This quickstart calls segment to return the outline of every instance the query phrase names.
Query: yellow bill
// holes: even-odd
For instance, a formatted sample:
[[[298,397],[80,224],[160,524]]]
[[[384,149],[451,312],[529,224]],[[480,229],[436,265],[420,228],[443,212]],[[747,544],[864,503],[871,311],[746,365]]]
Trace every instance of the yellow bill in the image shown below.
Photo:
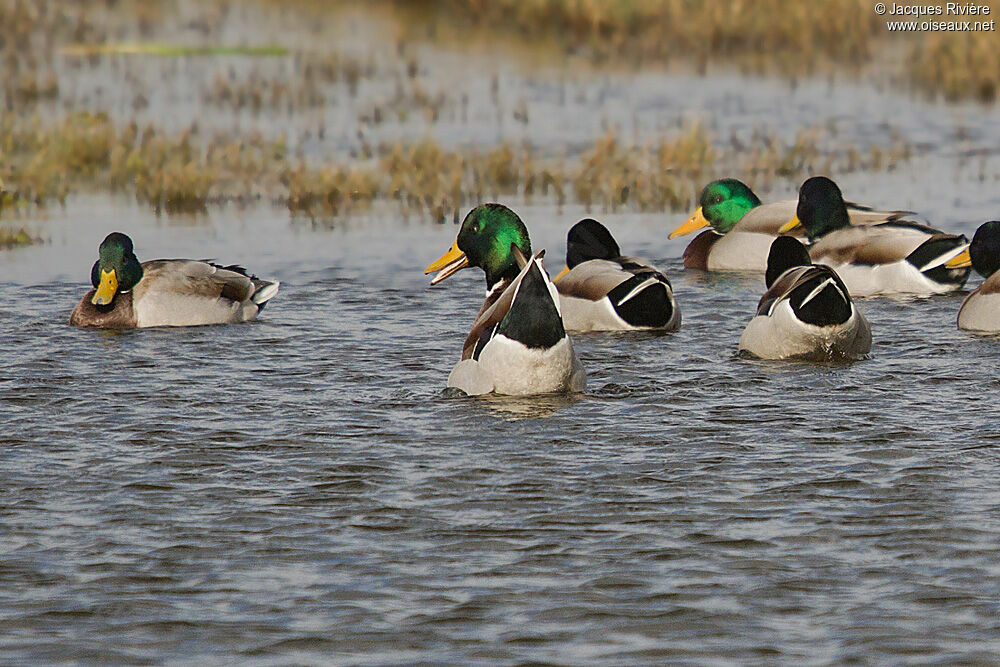
[[[567,274],[570,272],[570,268],[567,265],[553,280],[554,283],[557,282]]]
[[[797,215],[788,222],[783,225],[778,231],[779,235],[780,234],[786,233],[795,229],[803,225],[802,224]]]
[[[457,243],[457,239],[446,253],[436,260],[425,269],[424,273],[427,274],[434,272],[438,272],[431,281],[431,285],[439,283],[469,265],[468,260],[464,252],[459,249]]]
[[[969,247],[967,246],[961,253],[944,263],[944,266],[949,269],[953,269],[970,267],[972,265]]]
[[[100,283],[92,299],[92,304],[97,305],[107,305],[111,303],[117,291],[118,283],[115,268],[110,271],[101,270],[101,278]]]
[[[688,234],[702,228],[709,226],[711,224],[704,216],[702,207],[700,207],[692,213],[686,222],[678,227],[669,234],[668,239],[671,239]]]

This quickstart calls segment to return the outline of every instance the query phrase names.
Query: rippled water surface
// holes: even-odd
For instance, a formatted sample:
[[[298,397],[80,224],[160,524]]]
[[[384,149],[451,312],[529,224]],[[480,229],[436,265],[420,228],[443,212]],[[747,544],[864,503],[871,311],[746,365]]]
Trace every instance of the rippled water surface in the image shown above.
[[[683,271],[683,242],[665,239],[685,215],[590,212],[609,226],[626,252],[651,258],[670,274],[684,318],[679,333],[576,336],[574,343],[589,375],[588,390],[577,396],[469,399],[445,395],[444,383],[483,295],[483,274],[469,270],[432,289],[421,270],[449,246],[458,228],[396,215],[391,205],[329,225],[290,220],[283,209],[214,207],[206,218],[159,218],[124,201],[79,193],[62,209],[24,222],[48,243],[0,255],[0,663],[98,662],[227,664],[594,663],[849,662],[993,662],[1000,659],[1000,495],[998,477],[1000,340],[957,331],[955,321],[962,294],[915,300],[861,300],[875,338],[871,358],[849,365],[760,362],[736,358],[736,343],[763,290],[763,277]],[[473,93],[469,121],[450,115],[437,130],[441,141],[525,139],[555,152],[591,144],[607,124],[641,138],[694,115],[720,137],[766,125],[792,137],[801,128],[832,122],[845,142],[881,143],[897,128],[918,146],[917,157],[892,171],[837,176],[849,198],[879,206],[912,208],[942,227],[971,234],[982,220],[1000,217],[996,162],[1000,126],[991,110],[927,104],[859,85],[807,80],[793,86],[745,77],[631,74],[560,83],[542,69],[527,77],[480,56],[462,89],[487,89],[492,66],[502,89],[525,99],[532,121],[520,126],[482,112]],[[68,313],[86,289],[98,242],[115,228],[132,234],[140,259],[193,256],[240,263],[283,286],[258,321],[245,325],[108,333],[69,328]],[[560,269],[567,227],[587,213],[578,207],[507,201],[523,216],[552,273]],[[327,141],[303,144],[311,152],[351,151],[355,110],[331,106]],[[385,138],[417,139],[428,129],[417,121],[382,128]],[[114,68],[90,73],[101,83],[118,75]],[[795,195],[789,190],[763,193],[768,200]]]
[[[51,220],[52,244],[4,255],[0,314],[2,381],[0,654],[4,662],[124,661],[412,663],[541,660],[578,663],[740,660],[990,660],[996,657],[1000,587],[1000,495],[997,490],[997,340],[959,333],[954,322],[961,295],[914,301],[865,300],[875,339],[872,359],[846,366],[748,361],[734,357],[736,341],[762,289],[760,276],[719,276],[681,270],[679,244],[666,244],[663,216],[606,216],[624,246],[659,260],[673,278],[685,323],[678,334],[578,335],[575,343],[591,378],[587,393],[570,398],[447,398],[441,389],[483,292],[482,277],[470,270],[431,290],[419,270],[450,243],[455,227],[373,218],[323,231],[291,224],[277,212],[221,213],[197,225],[159,221],[142,211],[95,199],[75,205],[94,214]],[[282,291],[257,322],[248,325],[106,333],[68,328],[67,314],[84,290],[93,247],[105,230],[127,224],[143,257],[155,247],[168,257],[193,248],[283,280]],[[579,211],[520,206],[556,267],[563,231]]]

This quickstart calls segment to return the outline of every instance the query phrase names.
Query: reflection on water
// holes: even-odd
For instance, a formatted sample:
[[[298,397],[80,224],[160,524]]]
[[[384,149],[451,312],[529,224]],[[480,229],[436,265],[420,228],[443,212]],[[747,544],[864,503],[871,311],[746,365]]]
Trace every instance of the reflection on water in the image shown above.
[[[572,404],[577,398],[573,395],[546,395],[535,397],[487,396],[482,398],[483,407],[491,414],[500,418],[510,420],[529,419],[540,419],[549,417],[565,406]]]

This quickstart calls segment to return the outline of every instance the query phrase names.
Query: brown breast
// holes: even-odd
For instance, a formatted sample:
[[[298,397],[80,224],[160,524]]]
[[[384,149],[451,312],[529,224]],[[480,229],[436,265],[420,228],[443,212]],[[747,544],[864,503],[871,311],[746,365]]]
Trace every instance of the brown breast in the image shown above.
[[[712,230],[706,230],[697,236],[686,248],[683,255],[683,259],[685,268],[694,269],[707,270],[707,261],[709,250],[715,242],[722,237]]]
[[[70,317],[70,324],[74,326],[110,329],[127,329],[136,328],[137,322],[133,307],[133,297],[132,292],[120,293],[116,295],[110,307],[99,308],[90,302],[96,290],[91,289],[74,309]]]

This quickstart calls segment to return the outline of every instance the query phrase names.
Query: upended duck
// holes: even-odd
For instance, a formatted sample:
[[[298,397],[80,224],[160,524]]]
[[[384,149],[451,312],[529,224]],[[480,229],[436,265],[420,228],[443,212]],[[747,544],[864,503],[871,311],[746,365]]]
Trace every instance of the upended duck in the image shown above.
[[[477,206],[466,217],[451,249],[425,269],[425,273],[437,272],[430,284],[437,284],[462,269],[473,266],[481,268],[486,273],[487,296],[464,343],[461,358],[450,373],[447,384],[470,395],[490,394],[521,395],[581,391],[586,387],[586,376],[563,325],[557,292],[541,264],[544,251],[532,256],[527,230],[520,218],[506,206],[494,203]]]
[[[280,282],[261,280],[237,265],[223,266],[207,261],[180,259],[160,259],[140,263],[135,255],[132,240],[123,233],[115,232],[108,235],[99,247],[99,257],[91,270],[91,280],[94,288],[87,293],[71,313],[70,325],[110,329],[127,329],[160,326],[186,326],[246,322],[255,318],[279,289]]]
[[[554,280],[559,296],[564,326],[571,331],[610,331],[644,329],[676,330],[680,327],[681,316],[675,300],[670,282],[664,274],[644,260],[622,256],[618,245],[608,229],[598,221],[588,218],[576,223],[567,234],[566,268]]]
[[[967,280],[971,264],[966,236],[949,234],[920,223],[897,219],[862,226],[851,225],[839,187],[827,177],[817,176],[806,180],[801,186],[795,218],[781,229],[787,231],[803,225],[812,243],[808,248],[811,259],[834,267],[854,297],[890,294],[932,295],[960,289]]]
[[[856,359],[868,353],[871,347],[871,334],[869,325],[862,313],[857,310],[844,283],[832,268],[821,265],[813,265],[804,246],[793,237],[777,237],[771,246],[765,279],[768,289],[759,302],[757,313],[748,324],[739,341],[739,350],[762,359],[792,359],[815,360]]]
[[[798,201],[794,199],[764,204],[746,184],[736,179],[727,178],[713,181],[704,187],[700,196],[700,204],[685,223],[673,230],[668,238],[673,239],[707,227],[712,227],[697,236],[686,248],[683,257],[685,268],[717,271],[764,271],[771,243],[779,234],[782,227],[795,218]],[[880,211],[847,201],[846,205],[851,225],[868,225],[897,219],[909,213],[905,211]]]
[[[960,329],[983,332],[1000,332],[1000,255],[1000,221],[988,221],[978,228],[969,247],[970,260],[973,268],[984,278],[983,282],[964,299],[958,314],[958,325]]]

